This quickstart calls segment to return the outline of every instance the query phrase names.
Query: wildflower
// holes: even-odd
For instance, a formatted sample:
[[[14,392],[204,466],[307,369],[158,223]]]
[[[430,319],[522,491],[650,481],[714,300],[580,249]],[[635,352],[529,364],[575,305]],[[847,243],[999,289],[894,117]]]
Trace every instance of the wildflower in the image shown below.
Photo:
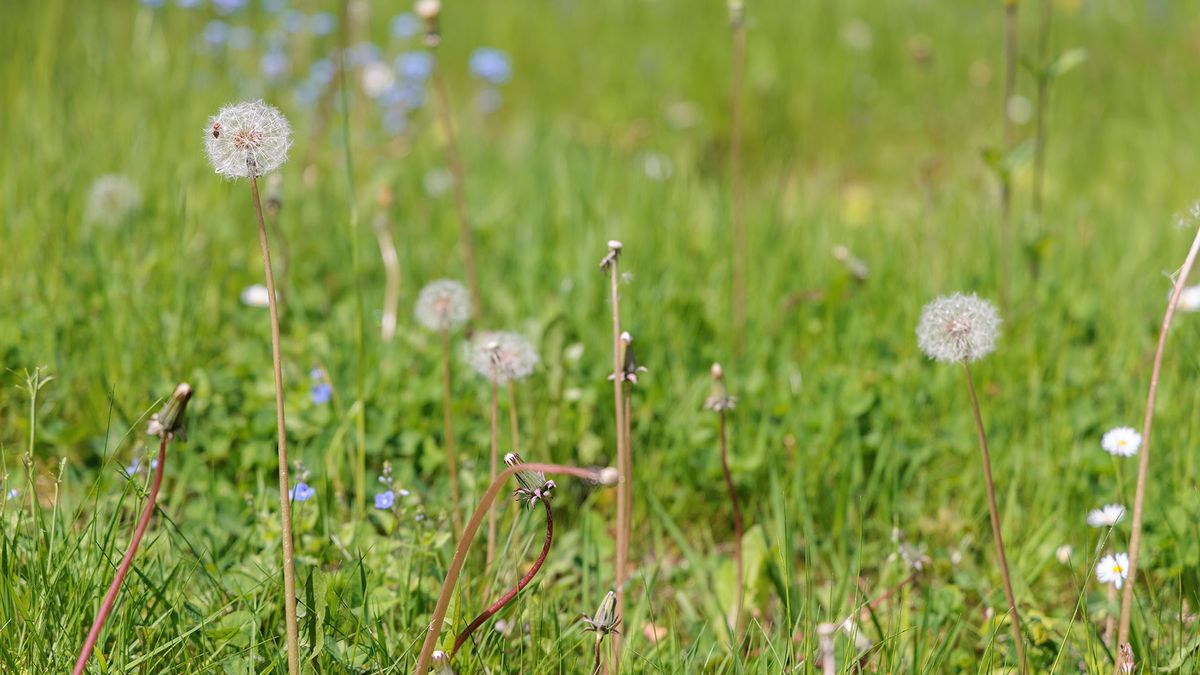
[[[511,76],[511,64],[509,56],[501,50],[488,47],[480,47],[473,51],[469,60],[469,69],[471,74],[494,85],[499,85],[507,83]]]
[[[471,304],[469,293],[463,284],[449,279],[441,279],[428,284],[420,291],[414,313],[418,322],[431,331],[446,331],[456,328],[464,323],[470,318]]]
[[[942,362],[950,363],[975,361],[994,351],[1001,321],[995,308],[988,302],[973,294],[967,295],[956,293],[950,296],[942,296],[927,304],[922,311],[916,333],[919,347],[929,358]]]
[[[532,344],[521,335],[509,332],[485,332],[477,336],[468,347],[467,358],[469,364],[482,378],[493,379],[500,384],[523,379],[532,373],[540,359]]]
[[[710,373],[712,380],[712,387],[710,395],[704,405],[705,409],[716,412],[732,411],[736,406],[736,399],[728,394],[725,385],[722,366],[718,363],[714,363],[710,369]]]
[[[285,75],[288,69],[288,60],[286,54],[280,48],[270,48],[264,55],[260,61],[260,70],[265,78],[272,80],[277,79]]]
[[[1096,566],[1096,579],[1102,583],[1113,583],[1117,589],[1121,589],[1125,580],[1128,576],[1129,558],[1126,553],[1116,553],[1118,554],[1105,556]]]
[[[128,476],[132,476],[138,473],[141,467],[141,459],[135,456],[125,468],[124,466],[125,472]]]
[[[310,67],[309,76],[310,80],[319,85],[327,85],[332,81],[338,69],[330,59],[321,59],[312,63]]]
[[[432,657],[432,675],[455,675],[450,663],[450,659],[446,652],[441,650],[433,651]]]
[[[357,67],[362,67],[380,60],[380,50],[377,46],[370,42],[359,42],[347,48],[345,53],[346,61],[351,65]]]
[[[402,13],[392,18],[389,26],[391,35],[396,38],[401,39],[409,39],[417,35],[420,29],[420,22],[414,13]]]
[[[1073,548],[1068,544],[1064,544],[1056,549],[1055,555],[1057,560],[1062,564],[1066,565],[1070,563],[1071,557],[1073,553]]]
[[[385,131],[394,136],[402,134],[408,127],[408,116],[404,110],[396,109],[390,109],[384,112],[383,121],[383,127]]]
[[[291,145],[291,129],[287,120],[278,109],[260,100],[224,106],[210,121],[205,131],[206,152],[215,172],[228,178],[262,176],[279,168],[287,160],[287,152]]]
[[[297,483],[290,490],[289,495],[292,501],[299,502],[309,501],[315,494],[315,490],[306,483],[302,481]]]
[[[224,22],[220,20],[211,20],[205,27],[202,33],[204,41],[211,47],[218,47],[224,44],[228,39],[230,31],[228,25]]]
[[[14,500],[18,498],[20,493],[16,488],[11,488],[6,494],[8,500]]]
[[[1122,505],[1116,504],[1110,504],[1098,509],[1090,511],[1087,517],[1087,521],[1090,526],[1097,527],[1110,527],[1114,526],[1122,520],[1125,514],[1125,509]]]
[[[1104,434],[1101,440],[1102,449],[1113,455],[1129,457],[1136,455],[1140,448],[1142,438],[1140,434],[1131,427],[1118,427],[1110,430]]]
[[[361,77],[361,84],[363,91],[369,98],[377,99],[393,87],[395,80],[395,73],[383,62],[375,61],[364,66]]]
[[[543,472],[537,471],[522,471],[517,472],[515,476],[520,486],[513,494],[517,501],[526,503],[532,508],[539,500],[549,500],[556,485],[553,480],[547,480]],[[524,463],[518,453],[507,453],[504,458],[506,466],[513,467]]]
[[[269,306],[269,292],[265,285],[259,284],[254,284],[247,287],[241,292],[240,297],[241,302],[247,306],[260,308]]]
[[[376,509],[383,510],[389,510],[394,506],[396,494],[391,489],[376,494],[374,498],[374,505]]]
[[[186,431],[185,418],[187,406],[193,393],[191,387],[186,383],[181,383],[175,389],[172,396],[163,407],[161,411],[152,416],[146,432],[150,435],[160,436],[164,433],[181,440],[186,440]],[[153,461],[151,467],[155,469]]]
[[[1200,311],[1200,285],[1186,287],[1182,290],[1177,306],[1180,311],[1191,312]]]
[[[335,16],[328,12],[315,12],[309,19],[309,28],[311,33],[315,36],[322,36],[329,35],[336,28],[337,20]]]
[[[123,175],[111,174],[99,177],[92,185],[89,192],[84,218],[89,222],[112,226],[119,224],[139,209],[142,202],[141,190],[131,179]]]
[[[433,69],[433,58],[428,51],[408,51],[400,54],[395,60],[395,69],[404,79],[416,82],[424,82],[431,76]]]
[[[314,385],[311,389],[311,398],[314,405],[322,405],[327,403],[331,400],[333,391],[330,384],[324,382]]]
[[[593,616],[583,616],[582,621],[588,625],[583,629],[587,631],[596,632],[598,638],[610,634],[621,634],[618,629],[621,619],[616,614],[616,597],[614,591],[609,590]]]
[[[326,380],[326,374],[323,368],[319,366],[315,366],[310,369],[310,379],[316,382],[320,382]]]

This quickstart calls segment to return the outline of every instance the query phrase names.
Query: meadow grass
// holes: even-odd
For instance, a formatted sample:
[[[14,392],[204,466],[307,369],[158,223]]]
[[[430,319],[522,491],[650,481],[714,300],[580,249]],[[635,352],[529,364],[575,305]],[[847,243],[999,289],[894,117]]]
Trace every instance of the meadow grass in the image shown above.
[[[1007,301],[998,351],[973,368],[988,431],[1006,546],[1032,671],[1107,671],[1113,665],[1100,633],[1114,606],[1092,570],[1100,553],[1127,547],[1128,519],[1111,532],[1086,526],[1088,509],[1132,501],[1137,464],[1100,450],[1103,431],[1140,420],[1169,279],[1195,232],[1173,224],[1197,194],[1196,40],[1200,8],[1156,2],[1055,0],[1049,54],[1083,47],[1088,61],[1054,83],[1044,123],[1048,139],[1040,219],[1031,216],[1032,165],[1014,171],[1010,257],[1001,253],[998,184],[980,154],[1002,143],[1003,2],[748,2],[742,118],[747,262],[744,350],[731,323],[730,36],[725,3],[658,0],[493,2],[446,3],[437,58],[454,108],[482,294],[478,329],[517,330],[534,340],[542,362],[518,398],[525,461],[597,466],[616,464],[608,278],[596,266],[608,239],[622,240],[621,327],[636,335],[641,374],[630,426],[634,461],[631,572],[622,621],[624,672],[820,673],[818,625],[855,617],[853,632],[834,635],[838,671],[850,670],[867,638],[866,663],[880,672],[1002,672],[1015,664],[982,491],[972,420],[964,414],[961,373],[924,360],[913,333],[923,303],[956,290]],[[290,455],[317,495],[294,506],[301,659],[318,672],[411,673],[454,548],[443,445],[441,336],[418,328],[409,312],[422,285],[441,277],[464,278],[453,195],[426,187],[447,165],[431,93],[400,137],[385,132],[350,63],[344,117],[335,97],[331,121],[295,100],[293,79],[268,84],[258,72],[265,44],[211,55],[199,43],[214,10],[49,0],[6,4],[0,24],[0,308],[0,452],[5,498],[0,512],[0,672],[68,672],[148,493],[148,475],[122,469],[153,450],[144,426],[177,381],[193,385],[187,444],[172,444],[157,513],[91,661],[91,672],[286,672],[272,382],[266,309],[241,305],[238,293],[262,278],[248,194],[212,175],[201,146],[207,116],[224,104],[263,96],[290,117],[298,142],[281,173],[288,252],[281,341]],[[1187,312],[1175,318],[1159,387],[1131,641],[1141,669],[1198,672],[1195,609],[1200,606],[1200,505],[1196,502],[1200,324]],[[564,479],[555,496],[555,544],[535,581],[457,654],[455,672],[589,673],[596,643],[583,622],[612,586],[614,492]],[[510,588],[539,552],[545,524],[501,510],[496,567],[468,558],[442,634],[442,647],[491,601],[481,590]],[[487,486],[490,387],[455,360],[453,413],[465,510]],[[731,651],[728,621],[736,590],[729,505],[719,456],[718,420],[703,408],[714,360],[730,373],[729,460],[745,518],[745,649]],[[371,227],[384,186],[398,253],[400,316],[394,341],[379,338],[386,279]],[[85,220],[88,186],[107,173],[127,174],[143,193],[142,207],[114,227]],[[497,112],[481,114],[466,61],[481,44],[506,49],[514,66]],[[387,35],[389,18],[407,8],[355,2],[349,41],[372,39],[390,56],[405,47]],[[387,511],[369,508],[385,460],[408,493]],[[333,51],[338,34],[301,39],[291,55],[296,70]],[[331,403],[313,402],[309,370],[323,367],[335,391]],[[225,21],[261,29],[276,20],[255,3]],[[861,282],[831,252],[841,243],[871,269]],[[52,376],[31,407],[25,371]],[[1021,35],[1037,35],[1040,11],[1021,11]],[[1037,82],[1021,70],[1016,91],[1033,100]],[[901,549],[927,557],[915,578]],[[1018,143],[1033,138],[1032,121],[1013,129]],[[33,456],[35,502],[21,463]],[[338,6],[292,0],[307,12]]]

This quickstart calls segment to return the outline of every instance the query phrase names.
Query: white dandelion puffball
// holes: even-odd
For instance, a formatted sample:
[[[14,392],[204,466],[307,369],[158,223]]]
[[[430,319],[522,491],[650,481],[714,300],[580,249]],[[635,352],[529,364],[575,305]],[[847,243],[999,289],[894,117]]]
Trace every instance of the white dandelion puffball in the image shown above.
[[[467,347],[467,362],[482,377],[489,380],[494,378],[498,384],[506,384],[510,381],[521,380],[531,374],[540,360],[535,348],[528,340],[519,334],[508,332],[485,332],[476,336]]]
[[[276,170],[286,161],[291,142],[291,128],[283,114],[276,108],[259,100],[225,106],[211,118],[205,131],[205,140],[207,156],[216,173],[229,178],[246,178],[266,175]]]
[[[1099,509],[1091,510],[1087,517],[1087,523],[1093,527],[1110,527],[1114,526],[1122,520],[1125,514],[1125,509],[1122,505],[1116,504],[1108,504]]]
[[[994,351],[1001,320],[994,306],[974,294],[966,295],[956,293],[949,296],[942,296],[927,304],[922,311],[916,332],[920,349],[930,358],[940,362],[952,363],[976,361]]]
[[[117,225],[140,208],[142,201],[141,191],[131,179],[124,175],[110,174],[99,177],[91,186],[86,205],[85,218],[89,222],[112,226]]]
[[[1110,430],[1104,434],[1101,440],[1102,448],[1109,453],[1116,456],[1130,457],[1136,455],[1140,448],[1142,437],[1137,431],[1130,427],[1118,427]]]
[[[471,312],[471,303],[468,291],[460,282],[447,279],[440,279],[427,284],[419,293],[414,313],[417,321],[426,328],[433,331],[444,331],[456,328],[468,320]]]
[[[1102,583],[1113,583],[1117,589],[1121,589],[1124,582],[1128,577],[1129,559],[1127,553],[1118,553],[1114,555],[1106,555],[1096,566],[1096,579]]]

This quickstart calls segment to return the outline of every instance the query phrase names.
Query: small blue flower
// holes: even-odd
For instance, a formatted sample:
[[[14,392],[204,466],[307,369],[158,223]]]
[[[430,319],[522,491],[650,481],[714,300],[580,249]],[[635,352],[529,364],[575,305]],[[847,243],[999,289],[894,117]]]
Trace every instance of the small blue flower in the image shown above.
[[[150,463],[150,469],[153,470],[157,469],[158,465],[158,460],[157,458],[153,458]]]
[[[298,482],[290,491],[290,497],[292,501],[299,502],[309,501],[315,494],[315,490],[306,483],[304,482]]]
[[[318,366],[314,366],[310,371],[310,379],[316,382],[324,381],[325,377],[325,372],[322,368]],[[315,70],[317,64],[313,64],[313,69]]]
[[[370,42],[360,42],[347,48],[346,55],[346,59],[352,66],[359,67],[372,63],[380,59],[380,51],[378,47]]]
[[[403,497],[406,497],[410,495],[410,492],[406,489],[400,488],[402,489],[398,490],[398,494]]]
[[[307,18],[305,14],[297,10],[289,9],[282,14],[282,23],[284,31],[288,33],[295,33],[300,31],[307,25]]]
[[[288,59],[285,53],[281,49],[275,48],[270,48],[264,55],[260,61],[260,69],[264,77],[270,80],[279,78],[286,74],[288,67]]]
[[[383,127],[390,135],[398,135],[404,132],[408,126],[408,118],[405,110],[400,108],[391,107],[384,112],[383,119]]]
[[[394,16],[390,23],[390,32],[393,37],[398,39],[405,40],[415,37],[419,32],[422,26],[420,19],[413,14],[407,12]]]
[[[222,45],[227,41],[230,31],[228,26],[225,22],[218,20],[211,20],[205,27],[203,31],[203,37],[206,43],[214,48]]]
[[[224,15],[229,15],[243,8],[246,4],[246,0],[212,0],[213,5],[217,12]]]
[[[253,30],[244,26],[236,26],[229,32],[229,42],[231,47],[239,50],[249,48],[253,43],[255,38]]]
[[[324,36],[333,32],[337,24],[337,19],[333,14],[326,12],[317,12],[309,17],[309,28],[312,34],[316,36]]]
[[[17,489],[13,488],[7,492],[7,500],[13,500],[18,498],[20,493]]]
[[[374,500],[375,508],[381,510],[387,510],[392,508],[395,502],[395,493],[390,490],[376,494]]]
[[[141,466],[141,462],[139,458],[136,457],[131,460],[130,464],[125,467],[125,473],[130,476],[134,475],[140,470]]]
[[[398,107],[410,111],[421,107],[425,100],[425,88],[423,84],[412,82],[407,82],[394,85],[382,94],[379,101],[384,105],[394,108]]]
[[[423,82],[428,79],[432,72],[433,66],[433,58],[427,51],[410,51],[402,53],[396,58],[395,67],[398,73],[406,80],[417,82]]]
[[[331,386],[327,383],[320,383],[313,386],[311,392],[312,402],[316,405],[322,405],[327,403],[331,400],[333,391]]]
[[[511,77],[511,64],[508,55],[500,50],[487,47],[482,47],[475,50],[469,58],[469,70],[475,76],[497,86],[508,82]]]

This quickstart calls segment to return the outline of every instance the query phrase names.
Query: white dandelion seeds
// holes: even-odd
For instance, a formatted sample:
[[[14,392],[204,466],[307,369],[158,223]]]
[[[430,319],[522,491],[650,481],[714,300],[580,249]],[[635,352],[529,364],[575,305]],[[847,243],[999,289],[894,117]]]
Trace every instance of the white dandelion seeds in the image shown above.
[[[139,209],[142,203],[142,197],[140,189],[129,177],[117,174],[108,174],[96,179],[89,191],[85,213],[85,218],[88,222],[111,226],[119,224]]]
[[[1099,509],[1091,510],[1087,517],[1087,523],[1093,527],[1110,527],[1114,526],[1122,520],[1125,514],[1125,507],[1118,504],[1108,504]]]
[[[260,100],[224,106],[211,118],[205,131],[205,142],[208,158],[216,173],[229,178],[246,178],[266,175],[276,170],[286,161],[291,142],[291,129],[287,120],[279,110]]]
[[[489,380],[495,377],[497,383],[502,384],[523,379],[532,373],[540,359],[533,345],[521,335],[509,332],[485,332],[477,336],[467,347],[467,362],[482,377]]]
[[[956,293],[949,296],[942,296],[927,304],[922,311],[916,332],[920,349],[930,358],[940,362],[955,363],[976,361],[994,351],[1001,320],[993,305],[973,294],[967,295]]]
[[[444,331],[456,328],[466,322],[470,317],[471,307],[469,292],[463,284],[453,280],[441,279],[428,283],[419,293],[414,312],[416,320],[423,326],[432,331]]]
[[[1102,583],[1113,583],[1117,589],[1121,589],[1128,576],[1129,558],[1126,553],[1116,553],[1118,554],[1105,556],[1096,566],[1096,579]]]
[[[1105,433],[1101,440],[1101,445],[1104,450],[1113,455],[1118,456],[1131,457],[1138,453],[1142,440],[1142,435],[1130,427],[1116,427]]]

